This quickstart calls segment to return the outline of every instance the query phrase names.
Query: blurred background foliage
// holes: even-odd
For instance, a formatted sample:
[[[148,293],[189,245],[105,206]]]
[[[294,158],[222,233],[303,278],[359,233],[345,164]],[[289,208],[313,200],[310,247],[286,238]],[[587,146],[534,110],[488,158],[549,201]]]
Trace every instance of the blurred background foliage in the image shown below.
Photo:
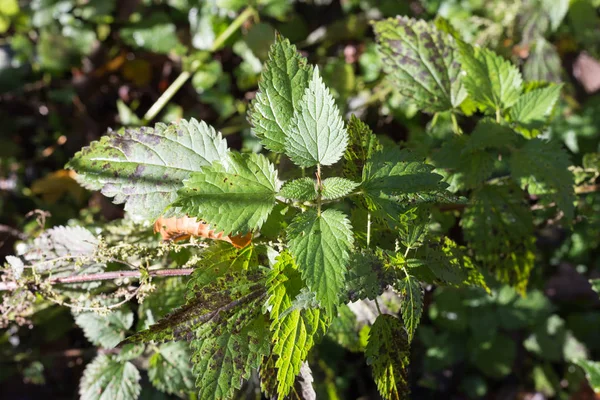
[[[261,150],[246,120],[247,107],[257,88],[257,80],[276,30],[291,40],[313,63],[318,64],[342,111],[363,118],[375,131],[433,158],[453,133],[449,115],[425,115],[386,84],[369,21],[402,14],[447,24],[466,40],[493,49],[520,67],[527,81],[544,80],[565,83],[562,97],[544,137],[558,138],[571,153],[576,178],[596,184],[599,166],[600,120],[600,0],[203,0],[0,0],[0,253],[0,258],[13,253],[20,240],[38,235],[45,228],[68,223],[103,224],[123,216],[122,209],[100,195],[82,190],[63,165],[76,151],[110,129],[194,117],[210,123],[226,135],[230,146],[249,151]],[[542,215],[536,223],[536,261],[525,298],[506,286],[494,286],[491,296],[466,289],[427,289],[424,317],[412,349],[411,380],[414,399],[545,399],[599,399],[586,383],[582,370],[571,362],[579,358],[600,359],[600,301],[587,280],[600,277],[600,193],[594,189],[579,196],[578,214],[572,226]],[[68,310],[47,304],[32,315],[31,324],[6,326],[0,333],[0,392],[5,399],[28,399],[43,395],[54,399],[75,397],[83,367],[97,352],[75,324]],[[311,360],[319,399],[377,398],[368,370],[359,352],[365,338],[346,335],[346,349],[326,337]],[[181,73],[190,76],[157,116],[146,112]],[[439,215],[439,228],[459,243],[464,242],[454,214]],[[222,44],[214,42],[250,4],[253,10]],[[170,398],[149,386],[144,376],[142,398]]]

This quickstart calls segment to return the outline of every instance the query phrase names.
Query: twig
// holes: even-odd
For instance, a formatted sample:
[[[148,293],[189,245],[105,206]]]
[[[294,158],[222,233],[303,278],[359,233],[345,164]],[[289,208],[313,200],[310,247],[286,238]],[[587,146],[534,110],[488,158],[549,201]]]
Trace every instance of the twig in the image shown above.
[[[137,278],[141,277],[141,271],[114,271],[112,272],[107,272],[74,276],[49,278],[46,282],[47,282],[53,285],[58,284],[67,284],[97,281],[111,280],[123,278]],[[148,271],[148,274],[153,277],[165,277],[184,276],[191,275],[194,269],[192,268],[184,268],[180,269],[167,269]],[[20,286],[18,282],[8,281],[10,282],[0,282],[0,291],[11,291],[16,289]]]
[[[596,184],[591,184],[593,185],[588,185],[580,186],[575,188],[575,193],[578,194],[586,194],[595,192],[600,191],[600,185]]]

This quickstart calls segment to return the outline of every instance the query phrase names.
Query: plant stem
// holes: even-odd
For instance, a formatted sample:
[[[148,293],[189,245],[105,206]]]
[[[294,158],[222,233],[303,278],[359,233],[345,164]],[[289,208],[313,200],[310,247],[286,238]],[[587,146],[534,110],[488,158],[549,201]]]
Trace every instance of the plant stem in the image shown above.
[[[500,123],[501,119],[501,111],[498,107],[496,110],[496,122],[499,123]]]
[[[182,71],[172,84],[167,88],[145,114],[142,121],[142,125],[146,125],[156,117],[165,106],[179,90],[195,71],[196,70],[190,71]],[[242,13],[238,15],[234,21],[216,38],[210,50],[212,52],[217,51],[243,23],[246,19],[255,14],[255,11],[253,7],[247,7]]]
[[[110,280],[125,278],[137,278],[141,277],[141,271],[137,270],[133,271],[117,271],[92,274],[80,275],[65,277],[48,278],[46,282],[47,282],[53,285],[58,284],[66,284]],[[191,275],[194,269],[192,268],[183,268],[179,269],[167,269],[148,271],[148,274],[153,277],[165,277],[184,276]],[[18,282],[0,282],[0,291],[9,291],[16,290],[20,286]]]
[[[451,113],[451,117],[453,128],[453,130],[456,135],[461,135],[462,133],[462,132],[458,124],[456,116],[454,113]]]
[[[371,226],[371,214],[372,213],[368,212],[367,217],[367,233],[366,242],[368,248],[370,245]]]
[[[380,316],[382,313],[377,299],[375,297],[374,301],[379,314]]]
[[[317,212],[319,217],[321,216],[322,196],[322,189],[321,170],[321,166],[319,162],[317,165],[316,180],[317,178]]]

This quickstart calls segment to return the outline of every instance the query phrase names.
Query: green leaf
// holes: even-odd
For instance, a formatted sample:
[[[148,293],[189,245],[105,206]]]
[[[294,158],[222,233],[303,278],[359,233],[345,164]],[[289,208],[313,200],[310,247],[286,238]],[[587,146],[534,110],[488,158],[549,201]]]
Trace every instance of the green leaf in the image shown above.
[[[268,60],[265,65],[259,85],[259,90],[250,105],[249,117],[252,124],[254,133],[260,138],[265,147],[275,152],[284,153],[286,149],[286,139],[291,133],[292,117],[300,102],[308,85],[312,71],[311,67],[307,65],[306,59],[299,54],[294,46],[280,35],[276,35],[275,42],[271,47]]]
[[[277,370],[277,393],[282,399],[288,394],[300,369],[310,350],[313,346],[325,333],[329,320],[324,314],[323,310],[313,308],[284,312],[292,307],[293,301],[300,293],[304,283],[292,257],[286,253],[282,253],[274,267],[272,274],[267,283],[269,287],[269,296],[268,304],[271,308],[270,314],[272,322],[270,327],[273,343],[273,353],[278,356],[275,366]]]
[[[371,328],[368,343],[365,352],[367,358],[367,362],[372,368],[373,376],[377,385],[379,392],[384,399],[389,400],[409,399],[409,393],[408,374],[407,369],[409,361],[409,341],[407,333],[400,320],[390,315],[384,314],[380,314]]]
[[[316,293],[317,299],[330,315],[334,314],[334,310],[339,301],[338,297],[344,286],[346,266],[353,243],[352,227],[345,214],[336,210],[328,209],[319,214],[313,209],[297,216],[287,230],[289,248],[295,260],[301,271],[302,276],[312,291]]]
[[[75,317],[76,324],[83,329],[84,334],[89,341],[95,345],[110,349],[114,347],[125,338],[126,331],[133,325],[133,313],[128,310],[124,311],[118,310],[106,315],[101,315],[91,312],[85,312],[80,314]]]
[[[472,348],[470,357],[473,364],[482,372],[487,376],[497,379],[503,378],[513,372],[513,366],[517,352],[517,348],[514,340],[503,334],[496,334],[491,340],[484,342],[477,343],[472,341],[468,343],[471,350]]]
[[[194,377],[192,373],[192,368],[190,360],[191,354],[188,344],[185,342],[170,342],[161,345],[153,355],[149,358],[148,376],[153,385],[158,389],[169,394],[175,394],[182,395],[193,390],[194,386]]]
[[[343,167],[345,176],[355,180],[361,180],[363,168],[365,164],[372,156],[376,152],[383,148],[369,127],[357,117],[353,114],[350,118],[347,129],[349,140],[344,156],[344,163]]]
[[[518,135],[511,129],[509,127],[503,126],[485,117],[484,119],[480,120],[468,139],[462,151],[463,154],[475,152],[481,150],[506,148],[515,145],[518,138]]]
[[[199,390],[198,399],[203,400],[232,399],[236,389],[240,389],[242,381],[249,378],[253,369],[258,368],[262,359],[269,353],[269,336],[268,327],[261,314],[255,319],[244,327],[222,331],[217,334],[213,331],[214,324],[207,324],[200,328],[198,334],[203,339],[192,341],[193,354],[192,358],[193,366],[193,373],[196,377],[196,386]]]
[[[338,344],[350,351],[355,352],[364,350],[361,346],[359,335],[359,328],[356,314],[355,316],[354,312],[345,304],[338,308],[338,314],[332,321],[327,331],[327,337],[333,340]]]
[[[596,393],[600,393],[600,362],[590,361],[582,359],[574,362],[584,370],[587,378],[590,385]]]
[[[223,264],[217,266],[219,276],[215,276],[213,281],[203,286],[199,284],[205,277],[214,273],[214,264],[207,264],[198,267],[207,270],[203,273],[199,273],[198,280],[191,279],[189,284],[190,292],[187,303],[176,309],[146,330],[141,331],[123,341],[122,344],[129,343],[146,343],[151,341],[160,342],[187,339],[199,338],[200,328],[207,324],[211,325],[212,335],[218,335],[220,331],[225,331],[229,329],[241,329],[257,316],[266,297],[265,279],[264,272],[256,267],[251,270],[238,270],[234,267],[231,271],[224,270]]]
[[[348,275],[346,284],[349,300],[354,302],[360,299],[366,299],[375,300],[385,289],[391,280],[386,272],[383,261],[371,250],[367,249],[351,253],[348,263]]]
[[[527,190],[530,194],[547,196],[548,200],[556,202],[558,208],[564,212],[566,220],[570,222],[574,214],[574,205],[575,199],[573,174],[569,170],[570,162],[568,154],[561,147],[559,143],[553,142],[548,142],[538,139],[528,141],[523,147],[513,152],[510,161],[511,174],[524,190]]]
[[[347,179],[339,177],[326,178],[326,179],[322,181],[323,188],[322,195],[323,199],[327,200],[331,200],[341,198],[346,196],[352,192],[360,184]]]
[[[489,109],[493,111],[503,110],[513,105],[518,99],[521,92],[522,78],[518,68],[500,56],[487,49],[479,48],[474,48],[468,44],[460,41],[458,43],[463,68],[467,72],[463,80],[470,97],[483,109]]]
[[[178,39],[175,25],[167,14],[157,12],[151,14],[150,17],[143,18],[140,22],[130,26],[126,26],[120,29],[120,36],[127,45],[148,50],[154,53],[168,54],[178,47],[182,46]]]
[[[286,139],[286,153],[295,164],[302,167],[310,167],[318,164],[323,165],[331,165],[337,162],[343,155],[347,146],[348,136],[342,119],[334,100],[319,74],[318,68],[314,68],[312,77],[306,90],[294,113],[290,127],[290,134]]]
[[[408,334],[409,343],[413,339],[416,329],[420,321],[423,310],[423,301],[424,293],[420,283],[415,277],[408,274],[405,278],[396,282],[394,286],[398,292],[402,297],[401,310],[402,318]]]
[[[132,400],[137,399],[141,391],[140,378],[140,373],[132,363],[128,362],[119,362],[113,357],[103,354],[99,354],[91,363],[86,366],[83,376],[80,382],[79,392],[81,400],[111,400],[115,399]]]
[[[528,278],[535,259],[533,252],[535,239],[533,235],[533,217],[530,210],[523,201],[521,191],[512,185],[487,185],[474,192],[469,205],[465,210],[461,223],[465,238],[474,252],[476,259],[496,272],[496,276],[503,282],[515,285],[523,292],[526,288]]]
[[[461,68],[454,39],[450,35],[439,30],[431,23],[406,17],[398,17],[394,19],[388,19],[374,24],[374,30],[379,44],[378,49],[382,57],[387,73],[393,76],[392,82],[399,90],[401,94],[412,99],[418,107],[432,113],[449,110],[458,107],[466,97],[466,92],[463,86],[461,76]]]
[[[364,195],[370,210],[375,211],[383,217],[392,221],[397,221],[400,213],[417,200],[429,201],[425,195],[442,191],[447,185],[441,182],[442,176],[432,172],[434,167],[424,163],[407,150],[401,151],[395,148],[374,153],[371,160],[366,163],[363,171],[362,186]]]
[[[309,177],[306,177],[286,182],[280,190],[279,195],[287,199],[299,201],[314,201],[317,197],[316,184],[315,180]]]
[[[228,156],[227,142],[216,131],[204,123],[191,118],[189,122],[183,120],[178,124],[167,125],[159,123],[153,128],[140,128],[111,133],[78,152],[66,166],[78,172],[78,181],[87,188],[93,190],[101,190],[104,195],[114,198],[115,203],[125,203],[125,209],[138,219],[153,220],[160,216],[168,205],[177,198],[177,190],[183,186],[182,182],[192,174],[215,161],[227,162]]]
[[[203,167],[201,171],[193,174],[190,178],[184,181],[184,187],[178,191],[179,197],[172,205],[181,208],[182,212],[207,222],[217,232],[224,232],[224,236],[242,234],[259,229],[266,219],[275,204],[275,196],[279,188],[276,170],[264,155],[231,153],[228,164],[215,163],[211,166]]]
[[[547,118],[559,98],[562,87],[562,84],[551,84],[547,87],[533,90],[520,96],[517,102],[510,108],[510,115],[513,120],[526,127],[539,127],[543,125],[547,122]]]

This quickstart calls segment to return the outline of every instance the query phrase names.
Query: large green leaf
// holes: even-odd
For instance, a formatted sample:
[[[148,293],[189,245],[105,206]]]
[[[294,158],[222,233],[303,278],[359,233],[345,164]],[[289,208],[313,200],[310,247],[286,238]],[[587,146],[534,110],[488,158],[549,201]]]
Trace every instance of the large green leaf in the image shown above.
[[[282,253],[275,265],[271,277],[267,283],[269,287],[269,296],[268,304],[271,308],[270,314],[272,322],[270,328],[272,333],[273,347],[273,353],[278,356],[275,366],[277,370],[277,394],[283,398],[288,394],[300,369],[310,350],[313,346],[324,334],[329,321],[325,316],[323,310],[314,308],[289,310],[292,306],[294,300],[304,286],[304,283],[292,257],[286,253]]]
[[[461,68],[454,39],[448,34],[437,29],[434,25],[421,20],[404,17],[398,17],[374,23],[374,28],[379,45],[378,50],[382,57],[387,73],[393,76],[392,82],[402,94],[412,99],[420,109],[431,112],[445,111],[458,107],[466,97],[466,91],[463,87],[461,76]]]
[[[106,315],[101,315],[91,312],[85,312],[80,314],[75,317],[76,324],[83,329],[84,334],[88,340],[95,345],[110,349],[116,346],[125,337],[126,331],[133,325],[133,313],[128,310],[123,311],[118,310]]]
[[[303,278],[327,312],[332,315],[339,301],[339,295],[344,286],[346,266],[353,243],[352,228],[345,214],[336,210],[329,209],[324,211],[319,215],[314,209],[299,215],[287,229],[290,250],[302,274]]]
[[[233,398],[236,389],[240,388],[243,380],[248,379],[253,369],[258,368],[263,357],[268,355],[270,348],[268,326],[263,317],[260,315],[247,325],[215,333],[213,324],[207,324],[199,329],[198,335],[203,339],[192,341],[193,354],[192,359],[193,365],[193,373],[196,377],[196,385],[199,391],[198,400],[206,400],[229,399]]]
[[[87,188],[93,190],[101,190],[104,195],[114,198],[115,203],[125,203],[125,209],[138,219],[153,220],[162,214],[167,206],[177,198],[177,190],[183,186],[182,182],[193,173],[215,161],[227,162],[228,156],[227,142],[214,129],[203,122],[192,119],[188,121],[182,121],[178,124],[167,125],[160,123],[153,128],[139,128],[111,133],[81,150],[66,166],[78,172],[78,181]]]
[[[127,361],[123,362],[118,361],[115,356],[111,356],[103,354],[99,354],[91,363],[87,365],[80,383],[79,392],[81,400],[111,400],[115,399],[130,400],[136,400],[141,392],[140,378],[140,374],[136,367],[131,363]]]
[[[348,137],[339,111],[332,96],[320,77],[318,68],[315,68],[307,89],[298,105],[291,122],[291,131],[286,140],[286,153],[294,163],[302,167],[310,167],[318,164],[325,165],[331,165],[337,162],[343,155],[347,145]]]
[[[211,166],[203,167],[201,171],[193,174],[190,178],[184,181],[184,187],[178,191],[179,197],[173,204],[189,215],[204,220],[217,232],[222,232],[226,235],[244,234],[260,228],[268,216],[275,204],[275,196],[279,188],[276,170],[264,155],[231,153],[228,164],[215,163]]]
[[[156,352],[149,358],[148,376],[153,385],[158,389],[169,394],[174,394],[183,395],[193,390],[194,386],[194,377],[192,374],[192,368],[190,360],[191,356],[189,345],[185,342],[168,342],[158,347]]]
[[[574,182],[573,174],[569,170],[570,162],[568,154],[561,147],[559,143],[553,142],[548,142],[538,139],[528,141],[523,147],[513,152],[510,161],[511,173],[520,186],[531,194],[547,196],[548,201],[556,202],[557,207],[563,211],[568,222],[573,218],[575,195],[573,186]]]
[[[409,361],[409,341],[407,333],[400,320],[393,316],[385,314],[380,314],[371,328],[368,342],[365,353],[368,362],[371,366],[374,378],[381,396],[387,400],[393,400],[408,399],[409,393],[408,374],[407,369]]]
[[[283,154],[286,150],[286,137],[291,134],[292,117],[302,98],[311,76],[312,68],[306,64],[306,59],[299,54],[294,46],[280,35],[276,35],[275,43],[271,47],[268,60],[265,65],[259,84],[259,90],[251,103],[249,116],[254,132],[268,149]]]
[[[522,78],[518,68],[500,56],[490,50],[482,48],[474,48],[470,45],[463,42],[459,41],[459,46],[462,65],[467,74],[463,80],[470,97],[482,108],[497,111],[503,110],[513,105],[518,99],[521,92]]]

